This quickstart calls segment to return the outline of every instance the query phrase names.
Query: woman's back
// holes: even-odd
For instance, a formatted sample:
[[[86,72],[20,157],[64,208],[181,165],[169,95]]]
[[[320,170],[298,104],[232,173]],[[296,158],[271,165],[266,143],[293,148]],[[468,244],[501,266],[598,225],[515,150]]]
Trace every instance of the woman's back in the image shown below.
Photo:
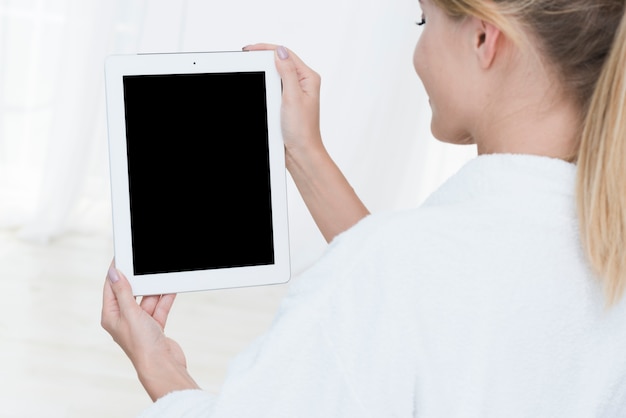
[[[415,278],[415,332],[418,339],[416,416],[601,417],[617,396],[626,397],[626,356],[619,354],[626,352],[625,302],[606,310],[601,282],[592,276],[583,255],[578,234],[575,200],[575,166],[561,161],[541,157],[496,155],[478,157],[428,201],[421,211],[430,213],[410,231],[399,223],[398,228],[418,245],[395,257],[412,260],[405,280],[410,281],[410,269],[423,276]]]
[[[257,410],[257,416],[540,417],[615,417],[626,400],[626,355],[625,302],[607,310],[600,282],[589,273],[578,241],[574,194],[575,166],[559,160],[530,156],[496,155],[479,157],[462,169],[418,210],[372,216],[338,238],[318,264],[296,280],[269,335],[236,361],[216,406],[216,416],[246,416]],[[244,404],[237,401],[241,392],[253,394]]]

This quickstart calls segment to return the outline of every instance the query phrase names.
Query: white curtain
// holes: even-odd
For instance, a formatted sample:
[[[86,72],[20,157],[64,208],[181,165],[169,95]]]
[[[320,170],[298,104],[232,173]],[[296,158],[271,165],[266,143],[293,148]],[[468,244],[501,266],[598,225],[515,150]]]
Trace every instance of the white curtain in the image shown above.
[[[21,238],[45,243],[67,232],[110,234],[110,217],[103,67],[104,56],[114,53],[238,50],[250,43],[269,42],[287,45],[322,76],[322,130],[326,146],[372,212],[415,206],[475,152],[474,148],[438,144],[429,133],[430,111],[426,97],[412,66],[413,49],[421,29],[415,25],[421,14],[416,0],[319,0],[314,2],[294,0],[229,0],[0,0],[0,228],[16,229]],[[291,245],[295,274],[320,255],[326,246],[291,182],[289,189]]]
[[[134,5],[140,3],[131,1],[31,0],[2,0],[0,6],[0,227],[18,228],[21,238],[44,243],[67,231],[95,232],[109,230],[107,163],[102,60],[111,50],[136,49],[139,19],[132,15]]]

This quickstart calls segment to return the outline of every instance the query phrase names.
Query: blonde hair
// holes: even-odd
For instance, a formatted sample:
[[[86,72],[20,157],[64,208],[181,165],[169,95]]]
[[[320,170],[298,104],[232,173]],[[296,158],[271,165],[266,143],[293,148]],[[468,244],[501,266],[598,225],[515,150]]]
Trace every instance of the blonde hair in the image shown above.
[[[542,55],[556,70],[565,92],[575,100],[580,109],[583,121],[578,152],[572,159],[578,163],[577,193],[579,222],[582,244],[592,268],[603,281],[608,306],[618,303],[626,289],[626,21],[625,0],[432,0],[453,18],[472,16],[492,23],[517,44],[525,43],[531,36]]]
[[[613,49],[604,67],[591,101],[584,125],[578,157],[578,203],[581,232],[585,249],[591,264],[599,275],[605,279],[605,288],[609,304],[616,303],[623,294],[626,286],[626,112],[626,18],[619,29]]]

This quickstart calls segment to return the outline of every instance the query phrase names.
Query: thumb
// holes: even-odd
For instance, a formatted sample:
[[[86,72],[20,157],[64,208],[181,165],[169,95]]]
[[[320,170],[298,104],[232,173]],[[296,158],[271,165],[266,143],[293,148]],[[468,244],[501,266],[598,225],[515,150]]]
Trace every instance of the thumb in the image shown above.
[[[320,84],[320,78],[318,74],[311,69],[295,54],[283,46],[278,46],[275,51],[276,61],[276,67],[283,83],[283,93],[290,96],[297,95],[301,93],[316,95]]]
[[[125,310],[128,307],[136,304],[135,298],[133,294],[131,285],[125,276],[120,271],[116,269],[114,265],[111,265],[108,271],[107,278],[109,280],[110,286],[117,301],[121,311]]]
[[[283,92],[287,92],[289,94],[293,94],[293,92],[299,92],[301,88],[299,81],[296,65],[289,52],[284,46],[278,46],[275,51],[277,59],[276,62],[276,67],[283,84]]]

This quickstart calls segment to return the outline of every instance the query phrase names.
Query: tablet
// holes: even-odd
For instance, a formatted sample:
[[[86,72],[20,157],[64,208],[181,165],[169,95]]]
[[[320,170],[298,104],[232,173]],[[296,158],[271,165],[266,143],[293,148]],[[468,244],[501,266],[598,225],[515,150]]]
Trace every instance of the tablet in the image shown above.
[[[105,63],[105,78],[110,161],[115,266],[128,277],[136,296],[284,283],[290,278],[285,157],[280,125],[281,81],[275,67],[273,51],[118,55],[108,56]]]

